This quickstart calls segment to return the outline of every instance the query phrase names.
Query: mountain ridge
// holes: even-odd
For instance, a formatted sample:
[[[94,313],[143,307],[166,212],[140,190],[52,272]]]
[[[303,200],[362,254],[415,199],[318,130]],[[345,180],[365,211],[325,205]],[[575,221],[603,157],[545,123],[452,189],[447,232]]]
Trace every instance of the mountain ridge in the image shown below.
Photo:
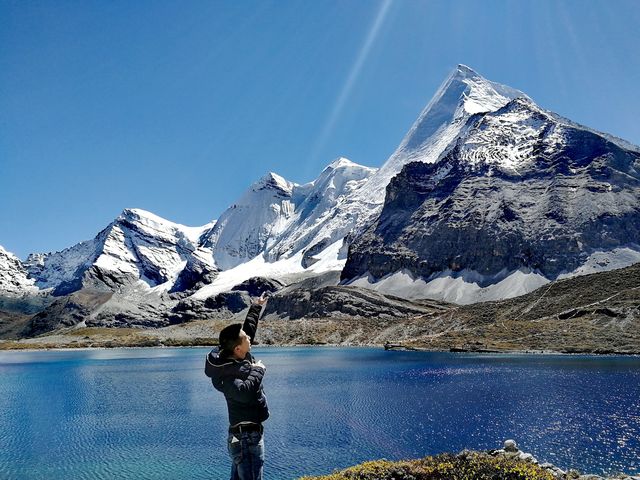
[[[43,305],[78,292],[103,292],[99,312],[88,313],[97,325],[161,326],[190,317],[174,314],[181,301],[197,306],[212,299],[247,302],[247,295],[219,296],[251,278],[261,276],[303,289],[302,283],[321,277],[317,289],[342,283],[409,298],[431,298],[464,304],[524,294],[551,280],[640,261],[640,209],[640,147],[580,125],[543,108],[519,90],[487,80],[465,65],[458,65],[444,81],[385,164],[379,169],[359,165],[343,157],[336,158],[312,181],[300,185],[270,171],[253,183],[217,220],[201,227],[186,227],[140,209],[126,209],[92,240],[81,242],[62,251],[30,255],[25,263],[0,262],[0,296],[9,292],[9,284],[24,271],[27,278],[15,282],[27,297],[36,293],[49,298]],[[33,281],[39,289],[27,291],[26,284]]]

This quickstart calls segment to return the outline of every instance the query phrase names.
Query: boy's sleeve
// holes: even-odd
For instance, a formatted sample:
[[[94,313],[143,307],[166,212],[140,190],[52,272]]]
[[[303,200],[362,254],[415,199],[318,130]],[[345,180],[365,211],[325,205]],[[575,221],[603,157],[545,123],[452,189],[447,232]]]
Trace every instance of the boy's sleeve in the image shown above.
[[[253,366],[246,380],[236,379],[223,382],[222,386],[222,390],[225,396],[239,402],[244,403],[250,402],[256,398],[256,393],[261,385],[265,370],[257,366]]]
[[[252,304],[248,312],[242,328],[242,329],[250,338],[252,343],[253,341],[257,330],[260,314],[262,309],[262,305]]]

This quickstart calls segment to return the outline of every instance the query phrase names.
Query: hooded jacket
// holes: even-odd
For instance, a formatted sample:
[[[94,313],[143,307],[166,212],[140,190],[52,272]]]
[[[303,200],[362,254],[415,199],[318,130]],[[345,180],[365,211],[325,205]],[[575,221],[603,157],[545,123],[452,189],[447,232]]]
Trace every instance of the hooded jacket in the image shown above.
[[[262,381],[265,372],[264,368],[254,365],[254,357],[248,352],[244,360],[237,360],[225,351],[215,347],[206,357],[205,366],[205,374],[211,378],[213,386],[224,395],[227,403],[230,425],[235,425],[241,422],[248,422],[261,423],[269,417],[269,412],[266,397],[263,390]],[[242,328],[249,337],[252,343],[254,339],[262,306],[253,304],[250,308]]]

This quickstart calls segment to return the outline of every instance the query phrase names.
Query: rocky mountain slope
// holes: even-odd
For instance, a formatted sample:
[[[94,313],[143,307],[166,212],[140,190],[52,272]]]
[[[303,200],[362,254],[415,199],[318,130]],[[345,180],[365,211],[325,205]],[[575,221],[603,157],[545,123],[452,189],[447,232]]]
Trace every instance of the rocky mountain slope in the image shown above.
[[[449,314],[451,319],[438,325],[434,323],[410,340],[414,345],[432,349],[455,349],[475,351],[543,350],[570,353],[582,352],[595,353],[640,353],[640,263],[630,267],[556,281],[526,295],[511,299],[455,307]]]
[[[12,324],[23,322],[31,315],[40,311],[52,302],[49,295],[36,287],[34,278],[30,278],[24,265],[17,257],[0,246],[0,337],[4,333],[17,331]]]

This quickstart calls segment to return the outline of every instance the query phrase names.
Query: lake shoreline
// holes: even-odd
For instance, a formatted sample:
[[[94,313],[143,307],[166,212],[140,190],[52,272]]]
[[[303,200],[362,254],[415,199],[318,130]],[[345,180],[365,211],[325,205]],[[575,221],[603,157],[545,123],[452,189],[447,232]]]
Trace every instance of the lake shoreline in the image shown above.
[[[448,349],[431,349],[422,347],[400,348],[386,349],[384,344],[363,343],[359,344],[302,343],[298,344],[292,343],[285,344],[255,344],[254,347],[270,349],[285,348],[351,348],[355,349],[372,348],[387,350],[391,355],[395,352],[420,352],[494,355],[505,355],[590,356],[598,357],[613,356],[623,356],[627,357],[640,356],[640,352],[598,351],[589,351],[525,350],[516,349],[510,350],[469,350],[456,348]],[[195,348],[214,348],[216,344],[168,344],[116,345],[112,344],[106,345],[99,342],[89,344],[76,344],[62,343],[58,344],[42,343],[30,343],[8,340],[10,341],[0,341],[0,351],[18,351],[22,352],[53,351],[111,350],[116,349],[161,349],[182,348],[186,349]]]

